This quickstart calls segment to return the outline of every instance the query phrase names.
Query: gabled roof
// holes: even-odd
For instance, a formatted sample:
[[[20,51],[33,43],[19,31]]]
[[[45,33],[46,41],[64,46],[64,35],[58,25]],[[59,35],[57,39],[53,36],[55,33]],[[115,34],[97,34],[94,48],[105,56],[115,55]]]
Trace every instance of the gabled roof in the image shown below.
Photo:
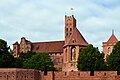
[[[35,52],[45,52],[54,53],[58,52],[62,53],[63,51],[63,49],[64,41],[53,41],[49,42],[38,42],[32,43],[32,51]]]
[[[118,42],[118,40],[114,34],[113,33],[107,42]]]
[[[63,45],[65,46],[70,45],[76,45],[87,46],[89,44],[87,42],[82,35],[77,28],[74,28],[74,30],[71,36],[70,37],[70,38],[67,44]]]

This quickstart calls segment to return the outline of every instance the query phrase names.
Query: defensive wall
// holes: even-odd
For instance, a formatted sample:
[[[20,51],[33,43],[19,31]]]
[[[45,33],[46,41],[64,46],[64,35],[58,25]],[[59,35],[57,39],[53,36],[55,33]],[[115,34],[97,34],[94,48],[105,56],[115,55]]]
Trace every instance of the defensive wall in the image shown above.
[[[120,75],[117,75],[117,71],[94,71],[94,75],[91,75],[90,71],[74,71],[70,72],[56,71],[48,71],[47,74],[43,74],[45,73],[38,70],[30,69],[11,68],[0,68],[0,80],[120,80]]]
[[[57,72],[48,72],[47,75],[43,75],[42,78],[43,76],[42,80],[120,80],[120,76],[116,74],[118,73],[115,71],[96,71],[95,70],[94,75],[91,75],[90,71],[85,71],[77,72],[79,71],[74,72],[76,71],[70,72],[59,72],[55,71]]]
[[[40,72],[38,70],[30,69],[25,69],[11,68],[0,68],[0,80],[40,80],[41,76],[40,78]]]

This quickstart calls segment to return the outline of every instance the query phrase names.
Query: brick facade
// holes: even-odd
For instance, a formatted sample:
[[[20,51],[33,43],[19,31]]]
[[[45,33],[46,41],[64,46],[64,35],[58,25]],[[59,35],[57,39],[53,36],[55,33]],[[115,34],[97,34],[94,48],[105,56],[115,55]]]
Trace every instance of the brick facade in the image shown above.
[[[41,76],[40,77],[40,72],[38,70],[28,69],[24,69],[10,68],[0,68],[0,80],[41,80],[40,78]]]
[[[77,60],[80,50],[88,45],[87,41],[84,38],[78,29],[77,30],[76,24],[76,20],[73,15],[71,16],[65,16],[65,34],[64,32],[65,36],[65,40],[63,41],[58,41],[42,42],[32,42],[28,40],[24,37],[22,37],[20,43],[17,42],[13,44],[13,53],[14,57],[20,57],[18,56],[22,53],[25,53],[29,51],[36,52],[47,52],[50,56],[57,70],[62,71],[60,70],[65,71],[77,71]]]
[[[0,80],[120,80],[120,76],[119,74],[118,76],[116,71],[96,71],[94,72],[94,76],[91,76],[90,71],[79,71],[81,72],[77,71],[72,71],[68,72],[60,71],[53,71],[55,72],[51,71],[47,72],[46,76],[44,73],[45,72],[42,72],[38,70],[31,69],[27,69],[11,68],[0,68]]]
[[[83,71],[79,72],[77,71],[69,72],[65,72],[61,71],[63,72],[48,72],[48,74],[41,77],[44,77],[41,79],[46,80],[120,80],[120,76],[116,74],[118,73],[115,71],[96,71],[94,72],[94,76],[92,76],[90,75],[90,71]]]
[[[103,42],[103,47],[104,59],[106,59],[107,55],[110,55],[112,51],[114,46],[118,41],[118,40],[114,34],[112,34],[110,38],[109,38],[107,42]]]

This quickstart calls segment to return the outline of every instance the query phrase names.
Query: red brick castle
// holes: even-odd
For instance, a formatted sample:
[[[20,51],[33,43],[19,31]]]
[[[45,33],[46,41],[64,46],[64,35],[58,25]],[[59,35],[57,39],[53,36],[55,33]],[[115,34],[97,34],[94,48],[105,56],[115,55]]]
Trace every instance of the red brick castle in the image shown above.
[[[76,25],[76,20],[73,15],[71,16],[65,16],[65,40],[63,41],[59,41],[43,42],[32,42],[25,39],[25,37],[22,37],[20,43],[17,42],[13,44],[13,53],[14,57],[20,57],[18,56],[22,53],[26,53],[27,51],[40,52],[45,52],[49,53],[50,56],[53,61],[55,66],[58,70],[67,71],[77,71],[77,60],[80,50],[88,45],[87,41],[84,38],[77,28]]]
[[[13,44],[13,53],[14,57],[20,57],[18,56],[22,53],[25,53],[29,51],[38,52],[45,52],[49,53],[50,56],[52,60],[53,61],[56,68],[61,71],[78,71],[77,68],[77,59],[80,52],[82,48],[86,47],[88,44],[88,43],[84,38],[78,29],[77,30],[76,24],[76,20],[73,15],[71,16],[65,16],[65,29],[64,27],[65,40],[63,41],[58,41],[42,42],[32,42],[25,39],[27,38],[23,37],[22,36],[20,43],[17,42]],[[105,55],[104,56],[105,60],[107,55],[111,55],[110,54],[112,51],[113,47],[118,41],[118,40],[113,33],[110,38],[107,42],[103,42],[103,51]]]

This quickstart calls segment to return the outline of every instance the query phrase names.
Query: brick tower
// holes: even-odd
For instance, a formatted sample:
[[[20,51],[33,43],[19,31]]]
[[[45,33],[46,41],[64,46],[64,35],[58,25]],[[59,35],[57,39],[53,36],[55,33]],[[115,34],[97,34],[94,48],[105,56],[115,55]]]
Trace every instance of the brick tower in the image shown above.
[[[114,46],[118,41],[118,40],[114,34],[113,32],[112,34],[108,41],[107,42],[103,42],[103,47],[104,59],[106,59],[106,56],[111,54],[112,51]]]
[[[76,27],[76,20],[73,15],[71,16],[65,16],[65,43],[63,51],[63,65],[62,70],[65,71],[77,71],[77,61],[79,53],[81,49],[82,48],[88,45],[88,44],[84,38]]]
[[[31,51],[31,42],[25,39],[25,37],[22,37],[21,40],[20,44],[17,42],[16,41],[13,45],[13,56],[16,57],[20,57],[18,56],[22,53],[28,53],[26,52]]]

